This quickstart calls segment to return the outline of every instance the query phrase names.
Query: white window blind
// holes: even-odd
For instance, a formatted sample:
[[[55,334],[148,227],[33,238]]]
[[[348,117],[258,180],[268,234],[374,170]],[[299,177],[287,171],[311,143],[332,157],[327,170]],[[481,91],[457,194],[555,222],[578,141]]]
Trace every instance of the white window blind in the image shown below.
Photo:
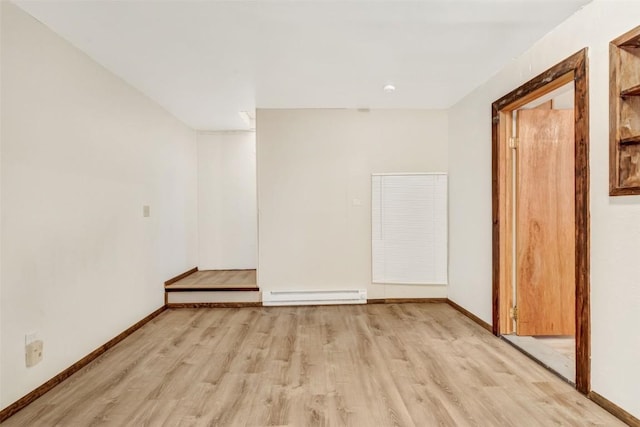
[[[447,174],[436,174],[388,174],[372,176],[372,275],[374,283],[401,284],[447,284]]]

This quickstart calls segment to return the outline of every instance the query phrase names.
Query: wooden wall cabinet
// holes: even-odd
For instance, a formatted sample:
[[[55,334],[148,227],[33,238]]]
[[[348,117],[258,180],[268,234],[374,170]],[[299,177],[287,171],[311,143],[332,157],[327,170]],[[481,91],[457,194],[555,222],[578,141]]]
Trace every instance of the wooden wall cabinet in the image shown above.
[[[610,44],[610,196],[640,194],[640,26],[614,40]]]

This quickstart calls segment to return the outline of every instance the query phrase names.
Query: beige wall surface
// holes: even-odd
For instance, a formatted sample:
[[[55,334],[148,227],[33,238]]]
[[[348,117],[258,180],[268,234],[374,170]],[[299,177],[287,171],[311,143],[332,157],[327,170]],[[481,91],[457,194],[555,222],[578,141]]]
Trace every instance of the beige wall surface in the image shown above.
[[[255,269],[257,264],[257,216],[256,181],[256,155],[255,132],[233,131],[235,132],[198,132],[198,265],[201,270],[222,269]]]
[[[640,339],[637,328],[640,323],[640,271],[638,259],[640,252],[640,197],[608,197],[609,93],[609,41],[640,24],[640,1],[596,0],[568,19],[486,83],[468,95],[450,110],[449,120],[450,224],[450,261],[449,298],[486,321],[491,322],[491,119],[490,115],[492,102],[579,50],[589,47],[590,133],[591,285],[592,333],[592,389],[640,418]]]
[[[163,305],[163,281],[194,266],[197,261],[196,133],[9,2],[2,2],[1,32],[2,75],[1,86],[1,275],[1,363],[0,407],[6,407]],[[44,341],[44,359],[39,365],[25,368],[25,334],[32,333]],[[150,205],[150,217],[143,217],[143,205]]]
[[[423,286],[375,285],[371,283],[371,173],[447,171],[447,114],[443,111],[411,110],[374,110],[370,111],[312,109],[308,110],[257,110],[257,130],[259,233],[258,282],[262,290],[368,289],[368,298],[431,297],[446,297],[446,286]]]

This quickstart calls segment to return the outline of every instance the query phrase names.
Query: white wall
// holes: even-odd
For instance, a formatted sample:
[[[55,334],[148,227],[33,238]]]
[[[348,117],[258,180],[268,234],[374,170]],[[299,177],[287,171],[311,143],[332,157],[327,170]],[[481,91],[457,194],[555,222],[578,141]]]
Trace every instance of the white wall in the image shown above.
[[[450,169],[450,276],[449,297],[486,321],[491,321],[491,139],[490,116],[492,102],[582,48],[589,46],[591,225],[592,385],[592,389],[638,417],[640,413],[640,337],[637,331],[640,314],[640,197],[608,197],[608,190],[608,47],[609,41],[640,24],[640,1],[597,0],[585,7],[537,43],[527,52],[452,108],[449,115]]]
[[[4,381],[4,376],[1,367],[3,365],[2,342],[2,326],[3,312],[2,308],[4,304],[2,289],[2,268],[1,264],[2,254],[2,229],[1,225],[2,199],[2,187],[1,183],[2,169],[2,133],[3,135],[2,126],[2,73],[2,50],[1,41],[2,35],[3,9],[4,9],[0,4],[0,408],[4,407],[2,396],[2,385]]]
[[[255,269],[257,264],[256,150],[255,132],[237,132],[199,133],[197,137],[198,143],[198,226],[199,258],[198,265],[201,270],[218,269]]]
[[[196,221],[196,144],[194,132],[9,2],[1,2],[2,15],[1,148],[1,341],[2,377],[0,406],[4,408],[163,305],[163,281],[197,264]],[[24,334],[35,331],[44,342],[44,360],[35,367],[25,368]],[[142,205],[151,206],[151,217],[142,218]]]
[[[258,110],[257,121],[259,233],[258,280],[262,290],[291,289],[343,289],[368,288],[368,298],[433,297],[446,297],[446,286],[371,285],[371,173],[447,171],[447,113],[442,111],[406,110],[375,110],[368,112],[349,110],[312,110]]]

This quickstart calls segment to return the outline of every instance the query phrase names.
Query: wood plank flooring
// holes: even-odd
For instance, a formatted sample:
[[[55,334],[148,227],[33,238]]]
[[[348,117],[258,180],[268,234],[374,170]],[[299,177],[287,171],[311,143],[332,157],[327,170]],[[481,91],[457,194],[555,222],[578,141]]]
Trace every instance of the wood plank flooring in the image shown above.
[[[260,307],[236,309],[179,309],[166,311],[71,378],[5,422],[5,426],[443,426],[618,426],[624,424],[531,360],[445,304],[378,304],[370,305],[303,307]]]
[[[166,287],[166,289],[183,289],[187,288],[194,289],[238,288],[257,288],[256,270],[202,270],[194,273]]]

